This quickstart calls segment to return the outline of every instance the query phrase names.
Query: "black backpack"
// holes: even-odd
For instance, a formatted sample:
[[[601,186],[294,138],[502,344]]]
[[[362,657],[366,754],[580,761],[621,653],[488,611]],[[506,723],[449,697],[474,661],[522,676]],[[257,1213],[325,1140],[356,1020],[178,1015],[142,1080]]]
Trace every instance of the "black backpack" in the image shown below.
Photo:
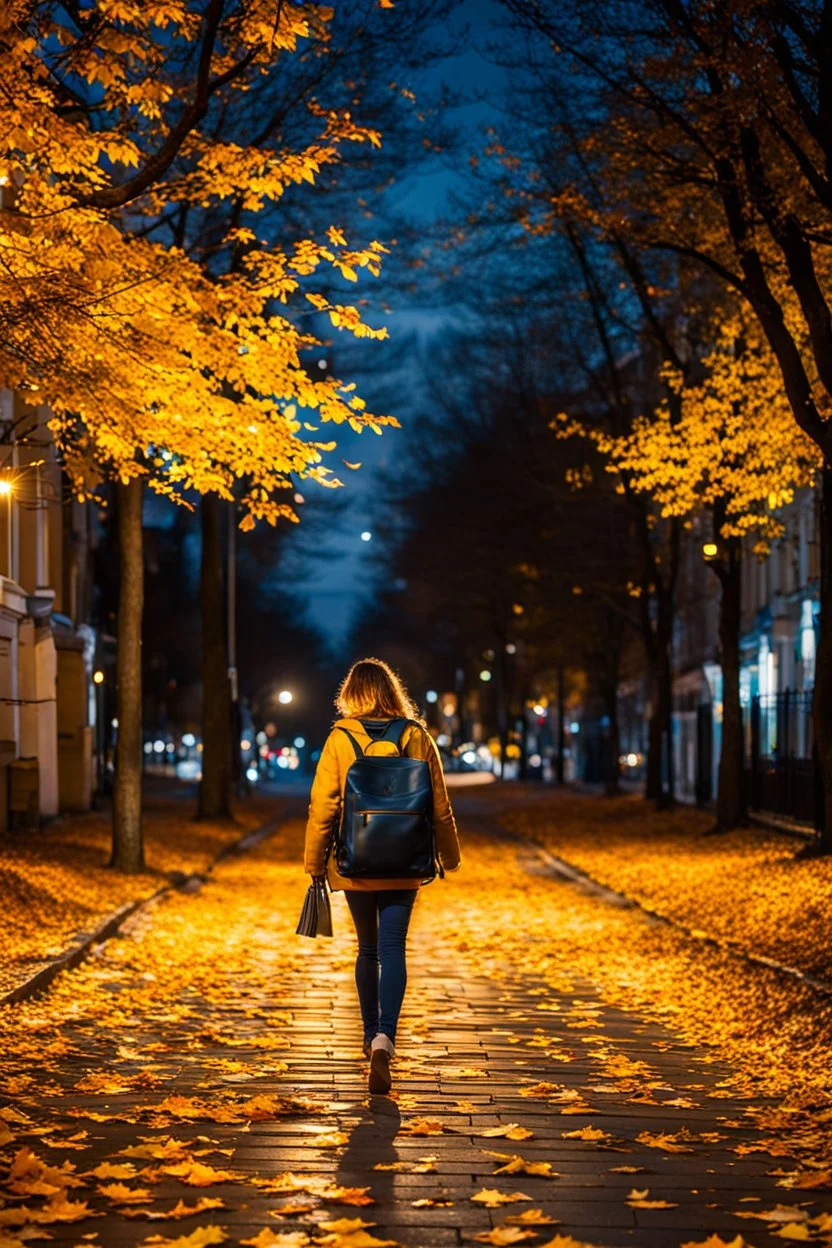
[[[373,756],[364,751],[355,736],[348,729],[338,726],[352,742],[356,757],[347,772],[340,825],[335,836],[335,856],[338,873],[347,878],[416,879],[427,882],[435,877],[437,870],[433,822],[433,792],[429,765],[426,760],[407,757],[402,753],[401,738],[406,727],[416,721],[399,718],[390,721],[382,733],[371,742],[390,741],[397,747],[398,755]]]

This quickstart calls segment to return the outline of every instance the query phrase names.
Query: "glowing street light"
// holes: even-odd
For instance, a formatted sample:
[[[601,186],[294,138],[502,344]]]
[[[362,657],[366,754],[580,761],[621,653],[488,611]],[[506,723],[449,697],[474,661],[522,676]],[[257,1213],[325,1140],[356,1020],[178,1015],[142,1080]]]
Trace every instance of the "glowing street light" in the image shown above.
[[[293,701],[293,695],[291,691],[287,690],[281,690],[278,695],[278,700],[280,704],[287,705]]]
[[[706,558],[714,558],[718,552],[717,544],[713,542],[706,542],[703,546],[703,553]]]
[[[93,675],[93,680],[96,685],[101,685],[104,681],[105,678],[104,673],[101,669],[97,669]]]
[[[433,704],[438,701],[438,694],[436,690],[431,689],[426,691],[425,698],[428,703]]]
[[[370,530],[365,530],[361,532],[360,537],[363,542],[369,542],[372,538],[372,534]]]
[[[12,579],[13,544],[12,539],[12,506],[13,484],[9,477],[0,478],[0,496],[5,496],[7,500],[6,524],[7,532],[7,551],[6,572],[7,578]]]
[[[492,680],[492,675],[491,671],[487,669],[483,669],[479,674],[479,678],[482,682],[486,683]]]

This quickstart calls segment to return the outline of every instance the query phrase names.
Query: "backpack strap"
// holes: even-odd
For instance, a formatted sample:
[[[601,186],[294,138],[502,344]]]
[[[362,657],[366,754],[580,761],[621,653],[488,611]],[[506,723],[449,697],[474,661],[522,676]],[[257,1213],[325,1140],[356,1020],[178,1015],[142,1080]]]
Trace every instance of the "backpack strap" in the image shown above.
[[[348,737],[353,747],[357,759],[364,757],[364,751],[355,736],[347,729],[341,726],[336,726],[337,730],[341,731]]]
[[[380,737],[377,738],[378,741],[389,741],[395,746],[399,754],[402,755],[401,739],[405,730],[413,721],[405,718],[396,718],[391,720]]]

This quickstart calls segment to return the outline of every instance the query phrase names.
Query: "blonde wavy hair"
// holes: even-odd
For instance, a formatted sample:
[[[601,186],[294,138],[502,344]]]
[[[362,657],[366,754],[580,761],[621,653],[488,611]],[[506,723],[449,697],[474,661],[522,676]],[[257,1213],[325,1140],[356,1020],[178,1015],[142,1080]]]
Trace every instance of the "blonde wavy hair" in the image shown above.
[[[406,718],[422,722],[416,706],[409,696],[400,677],[385,661],[375,658],[365,658],[353,664],[339,689],[335,704],[340,716],[350,718]]]

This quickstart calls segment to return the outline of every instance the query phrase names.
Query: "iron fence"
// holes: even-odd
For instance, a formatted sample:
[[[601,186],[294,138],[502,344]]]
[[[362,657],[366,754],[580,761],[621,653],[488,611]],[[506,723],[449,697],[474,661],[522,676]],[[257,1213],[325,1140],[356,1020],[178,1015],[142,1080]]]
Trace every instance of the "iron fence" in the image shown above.
[[[823,804],[816,758],[812,713],[812,692],[787,690],[774,694],[758,695],[752,698],[746,718],[746,748],[749,808],[820,828],[823,817]]]

